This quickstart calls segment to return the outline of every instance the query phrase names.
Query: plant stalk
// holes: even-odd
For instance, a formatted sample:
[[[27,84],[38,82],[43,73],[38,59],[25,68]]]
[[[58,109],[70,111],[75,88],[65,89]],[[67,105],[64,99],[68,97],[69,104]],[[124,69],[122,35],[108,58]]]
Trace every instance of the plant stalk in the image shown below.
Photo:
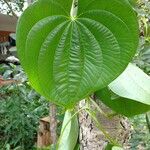
[[[97,119],[91,111],[91,110],[86,109],[87,114],[88,113],[95,123],[97,127],[101,132],[102,130],[102,132],[107,139],[108,139],[110,143],[116,146],[122,147],[121,146],[121,145],[108,134],[106,130],[105,132],[105,130],[101,125]]]
[[[76,15],[77,17],[78,9],[78,0],[73,0],[71,9],[70,14],[72,20],[75,20]]]

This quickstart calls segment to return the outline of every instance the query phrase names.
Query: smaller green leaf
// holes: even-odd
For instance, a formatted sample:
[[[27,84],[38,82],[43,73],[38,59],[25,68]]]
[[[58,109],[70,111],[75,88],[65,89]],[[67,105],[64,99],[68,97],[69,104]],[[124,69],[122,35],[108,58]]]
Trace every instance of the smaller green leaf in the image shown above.
[[[132,99],[141,103],[143,103],[149,105],[150,105],[150,77],[146,74],[139,68],[132,64],[129,64],[125,71],[114,81],[109,85],[109,87],[113,92],[122,97]]]
[[[73,117],[72,118],[73,112],[69,110],[67,110],[65,114],[63,123],[61,132],[61,136],[58,147],[58,150],[74,150],[75,147],[77,143],[78,135],[79,128],[78,126],[78,122],[77,115],[76,115]]]
[[[104,89],[100,91],[96,92],[97,97],[105,104],[109,107],[116,112],[126,116],[129,117],[131,117],[135,115],[141,114],[150,110],[150,77],[147,75],[140,69],[132,64],[129,64],[129,65],[125,71],[114,81],[109,85],[110,90],[107,88]]]
[[[150,106],[145,104],[143,104],[139,102],[134,101],[134,100],[121,97],[120,97],[112,92],[112,91],[107,88],[104,89],[100,91],[96,92],[97,97],[106,105],[112,109],[114,111],[125,116],[130,117],[140,114],[141,114],[150,110]]]

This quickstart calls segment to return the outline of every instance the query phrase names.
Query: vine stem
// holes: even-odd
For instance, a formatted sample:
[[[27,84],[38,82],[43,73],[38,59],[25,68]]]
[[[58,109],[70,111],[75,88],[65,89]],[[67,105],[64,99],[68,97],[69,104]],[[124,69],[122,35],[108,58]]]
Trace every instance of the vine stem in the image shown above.
[[[106,130],[105,130],[97,119],[95,113],[93,113],[93,111],[89,106],[89,103],[88,102],[91,101],[94,106],[95,106],[99,113],[101,113],[105,117],[109,119],[110,119],[109,115],[105,114],[103,111],[93,99],[89,97],[87,97],[86,100],[87,101],[88,105],[87,106],[88,108],[85,110],[93,120],[95,123],[97,127],[104,135],[109,141],[110,143],[116,146],[119,146],[120,148],[120,144],[109,135]]]
[[[68,121],[62,130],[61,134],[59,138],[56,146],[56,150],[58,150],[59,146],[60,143],[64,132],[66,128],[73,118],[82,111],[85,110],[94,121],[97,127],[101,132],[102,130],[102,132],[107,139],[108,139],[110,143],[116,146],[119,146],[120,148],[120,144],[111,137],[105,130],[101,125],[97,119],[91,111],[89,107],[88,106],[87,104],[85,107],[83,107],[73,114],[72,116]]]
[[[150,124],[149,113],[146,113],[145,115],[146,119],[147,127],[149,131],[150,134]]]
[[[109,118],[107,114],[103,111],[93,99],[89,97],[90,98],[88,98],[97,109],[99,112],[107,118]]]
[[[92,102],[92,103],[103,116],[109,119],[111,119],[119,114],[115,113],[117,112],[108,113],[108,114],[103,111],[99,106],[93,99],[89,97],[88,99],[87,97],[87,100]]]
[[[109,135],[101,125],[97,119],[91,111],[92,110],[86,109],[87,114],[88,113],[95,123],[97,127],[101,132],[102,130],[102,132],[107,139],[108,139],[110,143],[116,146],[122,147],[121,146],[121,145]]]

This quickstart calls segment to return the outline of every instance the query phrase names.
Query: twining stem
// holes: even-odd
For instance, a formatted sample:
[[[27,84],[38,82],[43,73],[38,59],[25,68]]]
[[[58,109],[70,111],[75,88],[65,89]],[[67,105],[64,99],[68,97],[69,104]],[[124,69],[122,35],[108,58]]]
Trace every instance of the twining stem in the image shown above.
[[[95,113],[93,112],[96,112],[90,109],[92,108],[89,107],[85,110],[93,120],[95,123],[97,127],[104,135],[109,141],[111,144],[118,146],[120,146],[120,144],[110,136],[100,123],[97,119]],[[106,115],[104,111],[103,113],[103,111],[92,98],[88,97],[86,99],[88,103],[89,101],[93,103],[92,104],[96,107],[99,112],[100,113],[106,117],[107,118],[109,118],[107,114]]]
[[[73,0],[71,9],[70,14],[72,20],[74,20],[77,15],[78,11],[78,0]]]
[[[91,112],[91,110],[86,109],[86,111],[93,120],[95,123],[97,127],[101,132],[102,130],[102,132],[107,139],[108,139],[110,143],[116,146],[119,146],[120,148],[120,144],[109,135],[101,125],[94,114]]]
[[[72,116],[68,121],[62,130],[61,134],[59,138],[56,146],[56,150],[58,150],[59,146],[60,143],[64,132],[66,128],[73,118],[82,111],[83,111],[83,110],[87,112],[92,119],[93,119],[96,124],[97,128],[101,131],[102,131],[102,132],[107,139],[108,139],[110,143],[116,146],[120,146],[120,144],[111,137],[100,124],[96,117],[95,116],[87,106],[83,107],[73,114]]]
[[[99,112],[101,114],[105,117],[109,119],[111,119],[119,114],[115,112],[109,113],[108,114],[103,111],[99,106],[92,98],[88,97],[87,100],[87,101],[91,101],[92,103],[96,108]]]
[[[148,129],[150,134],[150,124],[149,113],[146,113],[146,117],[145,115],[146,119],[147,127]]]
[[[92,103],[97,109],[101,114],[107,118],[109,118],[107,114],[103,111],[93,99],[89,97],[89,99]]]

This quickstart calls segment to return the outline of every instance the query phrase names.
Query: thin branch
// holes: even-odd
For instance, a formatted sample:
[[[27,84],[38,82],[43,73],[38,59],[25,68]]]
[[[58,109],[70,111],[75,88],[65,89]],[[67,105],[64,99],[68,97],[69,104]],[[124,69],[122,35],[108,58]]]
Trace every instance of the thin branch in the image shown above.
[[[70,14],[72,20],[74,20],[77,15],[78,9],[78,0],[73,0],[71,9]]]
[[[94,114],[92,112],[90,109],[86,109],[86,111],[93,120],[95,123],[97,127],[101,132],[102,130],[102,132],[107,139],[108,139],[110,143],[116,146],[121,147],[121,145],[117,142],[119,141],[117,141],[110,136],[107,132],[108,131],[104,131],[106,130],[102,127],[104,126],[101,126],[101,125]]]
[[[149,114],[147,112],[145,117],[146,117],[147,128],[148,128],[150,134],[150,123]]]
[[[13,16],[16,16],[14,17],[18,18],[17,14],[13,11],[12,7],[8,2],[7,0],[3,0],[7,5]]]

